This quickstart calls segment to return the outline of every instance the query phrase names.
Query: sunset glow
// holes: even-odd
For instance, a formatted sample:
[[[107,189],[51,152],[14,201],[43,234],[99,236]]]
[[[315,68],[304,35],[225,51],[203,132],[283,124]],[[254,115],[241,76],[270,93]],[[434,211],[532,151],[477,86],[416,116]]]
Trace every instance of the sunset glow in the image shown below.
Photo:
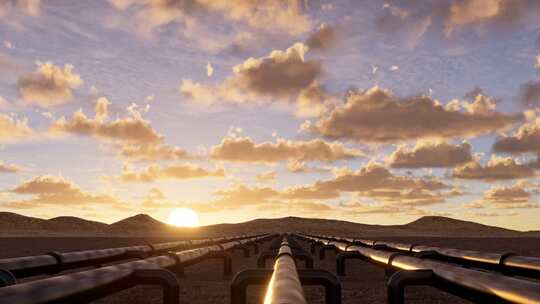
[[[197,214],[193,210],[186,208],[181,208],[172,210],[167,220],[167,223],[174,226],[183,227],[195,227],[199,226],[199,218]]]

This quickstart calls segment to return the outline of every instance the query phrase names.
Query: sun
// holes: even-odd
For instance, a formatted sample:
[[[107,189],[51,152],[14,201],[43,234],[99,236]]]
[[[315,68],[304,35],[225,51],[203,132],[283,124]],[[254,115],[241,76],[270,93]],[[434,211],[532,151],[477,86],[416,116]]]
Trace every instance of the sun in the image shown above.
[[[178,208],[171,211],[168,217],[167,222],[168,224],[181,227],[195,227],[199,226],[199,218],[196,212],[188,208]]]

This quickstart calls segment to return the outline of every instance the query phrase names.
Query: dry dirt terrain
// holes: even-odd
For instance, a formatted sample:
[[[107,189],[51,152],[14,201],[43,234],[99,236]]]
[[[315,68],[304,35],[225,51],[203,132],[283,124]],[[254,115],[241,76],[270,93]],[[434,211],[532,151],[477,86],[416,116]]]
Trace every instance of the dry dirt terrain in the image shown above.
[[[167,238],[101,238],[0,238],[0,258],[39,254],[53,250],[64,251],[104,248],[147,243],[156,243],[171,240]],[[223,277],[222,266],[218,260],[210,260],[205,262],[186,268],[185,275],[179,278],[181,286],[181,298],[183,303],[229,303],[229,288],[230,278]],[[534,256],[540,256],[540,238],[449,238],[427,237],[405,237],[401,238],[393,237],[386,238],[378,237],[382,239],[455,248],[470,249],[495,252],[503,252],[510,251],[520,254]],[[347,276],[342,278],[343,303],[385,303],[386,299],[384,270],[360,261],[350,261],[347,266]],[[160,303],[160,290],[156,288],[147,286],[141,286],[120,292],[112,296],[96,301],[94,303]],[[461,299],[424,287],[414,287],[407,290],[407,303],[467,303]],[[249,258],[243,258],[241,251],[234,251],[233,256],[233,273],[246,269],[256,267],[256,256],[252,253]],[[328,270],[335,273],[335,254],[329,251],[325,260],[320,261],[317,256],[314,257],[315,267]],[[305,288],[309,303],[323,303],[323,289],[314,287]],[[249,288],[249,303],[260,303],[260,295],[265,291],[261,288]],[[307,243],[299,242],[309,250]],[[264,250],[269,243],[260,248]],[[298,267],[303,267],[301,262]]]

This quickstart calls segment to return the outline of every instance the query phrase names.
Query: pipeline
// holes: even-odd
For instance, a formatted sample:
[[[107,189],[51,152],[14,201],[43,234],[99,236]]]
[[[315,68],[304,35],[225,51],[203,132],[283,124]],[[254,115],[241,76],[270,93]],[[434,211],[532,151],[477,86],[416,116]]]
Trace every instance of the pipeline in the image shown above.
[[[301,304],[306,303],[302,286],[309,285],[324,286],[325,290],[325,303],[330,304],[341,304],[341,285],[336,276],[329,272],[324,270],[308,269],[297,269],[295,262],[295,253],[301,251],[294,251],[295,241],[287,236],[283,236],[278,239],[279,247],[275,252],[275,247],[276,241],[273,242],[267,252],[274,252],[274,269],[247,269],[236,274],[231,283],[231,304],[246,304],[246,291],[248,286],[255,285],[267,285],[266,293],[264,303],[283,304]]]
[[[225,251],[233,249],[239,244],[235,241],[229,241],[224,243],[193,249],[176,252],[170,252],[164,255],[108,266],[96,269],[83,271],[4,287],[0,288],[0,304],[11,304],[72,303],[88,302],[140,284],[156,284],[163,287],[163,303],[170,304],[179,304],[179,287],[174,271],[181,270],[195,260],[199,261],[206,256],[211,257],[212,253]],[[258,241],[269,238],[268,235],[250,237],[248,242]]]
[[[325,246],[334,241],[341,241],[355,244],[361,246],[383,249],[398,252],[405,253],[425,259],[430,259],[458,264],[469,267],[473,267],[500,272],[505,275],[529,277],[534,278],[540,278],[540,258],[536,257],[521,256],[510,252],[498,253],[488,253],[470,250],[465,250],[422,245],[362,239],[352,238],[345,238],[328,237],[319,239]]]
[[[283,238],[277,255],[274,264],[274,270],[266,291],[264,302],[266,304],[281,304],[285,303],[296,304],[307,304],[302,286],[298,274],[293,256],[292,251],[286,238]]]
[[[19,279],[39,275],[50,275],[60,273],[67,270],[92,266],[100,266],[104,264],[137,258],[141,259],[180,249],[185,249],[227,241],[242,240],[248,236],[239,236],[231,238],[224,238],[189,240],[124,247],[94,250],[88,250],[62,253],[58,252],[50,252],[43,255],[0,259],[0,272],[9,272],[15,279]],[[0,275],[0,287],[12,283],[5,279]]]
[[[341,251],[336,260],[339,275],[340,267],[344,267],[345,258],[355,257],[387,269],[389,274],[393,273],[388,282],[388,303],[403,303],[404,286],[412,284],[417,285],[428,285],[472,301],[490,303],[540,303],[540,283],[506,276],[496,273],[469,269],[442,262],[423,259],[391,251],[376,249],[376,243],[372,244],[372,248],[355,244],[356,241],[336,241],[335,237],[330,238],[314,237],[302,234],[297,236],[302,239],[327,245],[333,246]]]

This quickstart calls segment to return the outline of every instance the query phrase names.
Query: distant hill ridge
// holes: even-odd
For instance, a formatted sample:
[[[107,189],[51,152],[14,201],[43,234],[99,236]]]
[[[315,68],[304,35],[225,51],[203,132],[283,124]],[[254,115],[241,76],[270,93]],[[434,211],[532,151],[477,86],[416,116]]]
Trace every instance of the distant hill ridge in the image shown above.
[[[241,223],[231,224],[219,224],[199,227],[195,229],[173,227],[157,220],[146,214],[138,214],[110,224],[87,220],[78,217],[64,216],[56,217],[49,220],[25,216],[19,214],[7,212],[0,212],[0,236],[106,236],[172,236],[177,235],[206,236],[232,234],[301,232],[347,236],[451,236],[460,237],[505,237],[540,236],[539,231],[523,232],[440,216],[425,216],[407,224],[401,225],[374,225],[350,222],[341,220],[293,217],[287,217],[271,219],[257,219]]]

